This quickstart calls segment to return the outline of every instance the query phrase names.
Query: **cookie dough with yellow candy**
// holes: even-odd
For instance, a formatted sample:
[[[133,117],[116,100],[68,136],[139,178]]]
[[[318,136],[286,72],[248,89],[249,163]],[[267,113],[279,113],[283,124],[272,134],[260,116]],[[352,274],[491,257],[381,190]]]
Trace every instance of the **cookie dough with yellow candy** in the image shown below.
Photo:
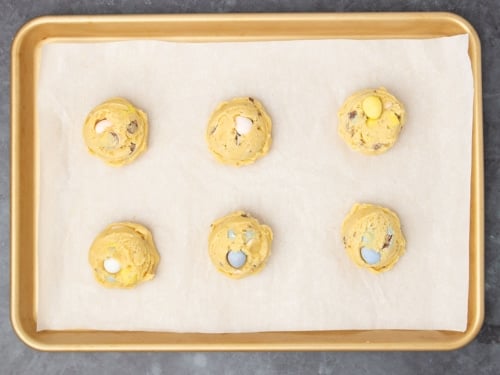
[[[140,154],[144,152],[147,146],[148,126],[147,115],[124,98],[112,98],[99,105],[90,112],[85,121],[83,129],[83,136],[88,149],[91,154],[96,156],[111,166],[121,166],[130,163],[136,159]]]
[[[94,272],[95,279],[101,284],[106,287],[115,288],[131,288],[142,282],[153,279],[160,258],[154,243],[151,232],[146,228],[140,224],[128,222],[118,222],[110,225],[98,235],[91,246],[89,253],[89,262]]]
[[[357,203],[352,208],[344,220],[342,227],[342,235],[345,248],[350,258],[359,266],[367,269],[375,273],[385,272],[392,268],[405,251],[406,241],[401,229],[400,221],[396,213],[387,208],[370,204],[361,204]]]
[[[271,145],[271,139],[272,121],[263,106],[258,100],[251,97],[239,97],[220,104],[215,110],[209,120],[206,132],[206,140],[208,144],[208,148],[218,161],[224,164],[236,166],[241,166],[251,164],[268,153]]]
[[[262,270],[271,253],[271,244],[273,237],[272,229],[266,225],[261,224],[254,218],[242,211],[237,211],[215,221],[211,226],[211,231],[209,235],[209,244],[208,249],[210,258],[217,270],[230,278],[237,279],[255,274]]]
[[[339,110],[338,115],[339,123],[338,128],[338,132],[341,137],[349,147],[364,154],[371,155],[381,154],[387,151],[394,145],[405,122],[406,113],[403,104],[383,87],[378,89],[369,89],[360,91],[354,94],[347,99]]]

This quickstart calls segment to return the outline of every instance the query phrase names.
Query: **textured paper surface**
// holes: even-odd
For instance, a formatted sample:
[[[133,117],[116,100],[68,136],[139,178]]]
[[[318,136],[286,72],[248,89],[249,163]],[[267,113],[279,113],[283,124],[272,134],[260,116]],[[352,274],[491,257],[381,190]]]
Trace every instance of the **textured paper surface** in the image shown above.
[[[362,329],[444,329],[464,331],[467,318],[469,210],[473,81],[467,50],[467,35],[427,40],[348,41],[344,40],[202,44],[137,41],[94,44],[49,44],[43,47],[38,90],[38,115],[40,130],[40,171],[38,329],[90,329],[221,332],[283,330]],[[151,229],[161,257],[156,278],[132,290],[107,290],[95,282],[86,256],[93,239],[109,223],[124,220],[138,221]],[[208,151],[204,137],[207,120],[219,101],[246,94],[260,99],[273,119],[273,144],[269,155],[248,167],[238,169],[217,164]],[[360,89],[385,86],[406,104],[408,121],[395,147],[383,156],[368,157],[350,151],[337,135],[337,110],[348,95]],[[348,258],[341,243],[340,228],[344,216],[355,202],[370,202],[388,206],[399,214],[408,243],[407,252],[392,271],[378,276],[356,267]],[[113,96],[124,96],[148,113],[150,121],[149,150],[131,165],[114,169],[88,154],[82,138],[82,124],[88,112],[99,103]],[[206,249],[210,222],[236,209],[245,209],[274,230],[273,252],[266,268],[257,276],[235,281],[220,275],[210,263]]]

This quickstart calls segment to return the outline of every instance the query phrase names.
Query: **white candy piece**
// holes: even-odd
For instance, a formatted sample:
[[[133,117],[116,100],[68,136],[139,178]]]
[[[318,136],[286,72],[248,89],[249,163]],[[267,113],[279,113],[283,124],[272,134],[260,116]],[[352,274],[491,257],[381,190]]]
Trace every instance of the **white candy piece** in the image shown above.
[[[115,274],[119,272],[121,270],[121,266],[118,260],[114,258],[106,258],[108,259],[104,260],[104,268],[106,271],[107,272],[111,274]]]
[[[96,122],[95,129],[96,133],[100,134],[104,132],[108,127],[112,126],[112,125],[111,121],[105,119],[103,120],[102,120],[97,123]]]
[[[237,116],[235,120],[235,127],[238,134],[243,135],[249,133],[252,127],[253,123],[251,119],[241,116]]]

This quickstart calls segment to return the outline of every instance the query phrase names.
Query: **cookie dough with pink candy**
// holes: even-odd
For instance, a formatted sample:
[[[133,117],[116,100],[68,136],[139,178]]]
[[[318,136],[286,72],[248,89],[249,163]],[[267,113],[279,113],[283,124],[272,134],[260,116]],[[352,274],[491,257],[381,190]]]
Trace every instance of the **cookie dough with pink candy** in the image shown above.
[[[209,120],[206,132],[206,140],[210,151],[220,163],[236,166],[241,166],[251,164],[268,153],[271,145],[271,139],[272,121],[263,106],[257,99],[250,97],[239,97],[220,103],[211,116]]]
[[[128,222],[118,222],[110,225],[99,234],[91,245],[88,257],[91,266],[96,280],[103,286],[113,288],[131,288],[142,282],[153,279],[160,259],[158,252],[153,241],[151,232],[144,226],[136,223]]]
[[[124,98],[112,98],[100,104],[89,113],[85,121],[83,128],[83,137],[89,152],[98,157],[106,163],[112,166],[120,166],[131,163],[147,148],[148,126],[147,115]]]

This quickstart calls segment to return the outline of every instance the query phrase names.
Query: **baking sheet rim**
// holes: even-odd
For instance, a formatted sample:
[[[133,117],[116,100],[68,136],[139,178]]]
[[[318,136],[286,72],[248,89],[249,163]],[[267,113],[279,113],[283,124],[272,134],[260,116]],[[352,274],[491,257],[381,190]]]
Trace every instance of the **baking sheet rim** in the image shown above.
[[[11,155],[11,319],[14,330],[23,342],[36,349],[50,351],[73,350],[271,350],[437,350],[456,349],[472,341],[481,327],[484,317],[484,193],[482,127],[482,107],[480,57],[480,43],[476,32],[466,20],[454,14],[421,12],[423,13],[352,13],[334,14],[330,13],[256,14],[165,15],[73,16],[48,16],[37,18],[27,23],[17,34],[12,45],[11,128],[12,146]],[[340,341],[304,340],[260,341],[256,336],[267,339],[271,335],[289,334],[293,337],[324,336],[335,332],[345,336],[358,335],[369,332],[376,333],[389,332],[398,337],[410,336],[414,333],[442,332],[446,331],[402,330],[280,332],[237,334],[197,334],[150,332],[133,332],[150,336],[155,334],[175,337],[170,343],[159,340],[128,342],[101,342],[97,340],[93,343],[78,342],[78,338],[86,334],[117,335],[117,331],[36,331],[36,294],[32,284],[31,308],[32,316],[23,311],[20,304],[22,300],[21,275],[30,273],[22,271],[21,246],[23,209],[22,198],[31,192],[32,212],[36,214],[37,170],[32,165],[31,183],[34,191],[26,191],[26,186],[21,183],[27,179],[26,171],[22,171],[20,118],[22,117],[21,103],[25,104],[21,92],[21,56],[25,42],[32,43],[32,60],[23,62],[32,63],[32,88],[36,86],[36,68],[41,44],[57,39],[57,37],[37,34],[40,27],[62,25],[67,22],[76,25],[92,22],[97,25],[134,22],[140,26],[149,22],[169,23],[187,21],[198,23],[218,21],[222,22],[253,21],[310,22],[313,26],[315,21],[371,22],[402,19],[417,21],[441,21],[443,25],[453,24],[469,35],[469,54],[471,59],[475,89],[474,104],[471,190],[470,247],[470,267],[468,321],[467,331],[450,333],[450,340],[397,340]],[[31,281],[36,284],[36,218],[32,217],[32,256],[28,265],[32,270]],[[32,104],[31,111],[32,133],[36,133],[35,102],[31,96]],[[51,341],[49,336],[63,333],[67,342]],[[196,335],[199,342],[184,342],[178,338]],[[63,39],[87,41],[88,37],[74,35]],[[109,36],[100,34],[90,39],[108,40]],[[230,337],[249,338],[253,340],[226,340]],[[303,39],[307,38],[308,30],[303,30]],[[36,161],[37,150],[31,150]],[[272,31],[266,38],[273,39]],[[130,38],[112,37],[113,40]],[[283,39],[294,39],[286,35]],[[231,34],[229,39],[234,38],[239,38]],[[214,340],[224,338],[225,342]],[[32,134],[32,144],[36,134]],[[367,38],[370,34],[360,35]]]

